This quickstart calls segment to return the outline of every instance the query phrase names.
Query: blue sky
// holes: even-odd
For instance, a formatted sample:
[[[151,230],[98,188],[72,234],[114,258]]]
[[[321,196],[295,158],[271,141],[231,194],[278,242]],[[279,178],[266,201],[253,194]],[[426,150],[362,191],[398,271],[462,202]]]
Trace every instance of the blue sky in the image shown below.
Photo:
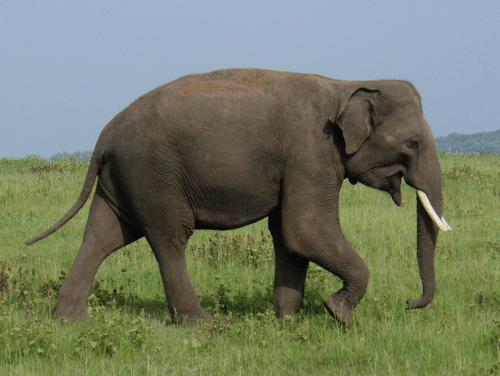
[[[145,92],[184,75],[224,68],[250,67],[320,74],[337,79],[354,80],[393,78],[407,79],[414,83],[422,96],[425,116],[435,136],[497,130],[500,125],[500,1],[287,1],[146,1],[4,1],[0,7],[0,157],[22,157],[32,154],[48,157],[62,151],[92,150],[103,127],[120,111]]]

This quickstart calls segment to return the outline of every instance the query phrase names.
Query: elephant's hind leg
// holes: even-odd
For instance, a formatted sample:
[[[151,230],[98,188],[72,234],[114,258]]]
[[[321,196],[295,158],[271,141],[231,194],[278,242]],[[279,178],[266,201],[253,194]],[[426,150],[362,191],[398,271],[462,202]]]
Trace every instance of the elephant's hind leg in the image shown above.
[[[163,203],[157,203],[153,206],[143,208],[144,212],[148,214],[148,223],[144,230],[145,235],[158,262],[164,286],[169,311],[174,323],[187,325],[191,325],[196,318],[207,318],[211,317],[200,305],[194,288],[188,275],[185,258],[185,248],[188,240],[194,229],[194,220],[187,206],[179,203],[179,199],[172,196],[171,200],[166,198]]]
[[[153,238],[147,238],[158,261],[163,282],[169,311],[173,322],[177,324],[191,325],[196,318],[208,318],[212,317],[200,306],[196,293],[188,275],[183,248],[167,237],[157,237]]]
[[[65,280],[60,288],[54,314],[65,319],[72,319],[84,317],[88,317],[87,310],[87,302],[95,275],[99,266],[114,251],[138,239],[143,236],[140,231],[131,227],[117,217],[104,199],[102,191],[98,184],[90,209],[81,247]]]

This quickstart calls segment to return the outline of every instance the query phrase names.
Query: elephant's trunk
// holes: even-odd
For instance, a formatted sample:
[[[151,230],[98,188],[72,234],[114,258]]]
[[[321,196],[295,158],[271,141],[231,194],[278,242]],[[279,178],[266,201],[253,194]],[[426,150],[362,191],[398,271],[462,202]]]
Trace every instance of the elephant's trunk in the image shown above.
[[[432,301],[436,291],[436,283],[434,267],[434,255],[439,229],[445,231],[452,230],[447,222],[442,218],[443,204],[443,184],[441,171],[438,161],[431,174],[427,176],[426,181],[425,193],[421,190],[417,190],[417,256],[419,271],[423,287],[423,291],[422,296],[418,299],[408,299],[407,304],[409,308],[421,308],[426,306]]]

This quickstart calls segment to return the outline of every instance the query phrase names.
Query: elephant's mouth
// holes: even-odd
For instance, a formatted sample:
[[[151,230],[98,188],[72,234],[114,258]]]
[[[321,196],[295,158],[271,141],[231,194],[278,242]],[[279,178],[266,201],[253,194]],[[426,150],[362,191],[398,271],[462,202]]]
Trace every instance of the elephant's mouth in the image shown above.
[[[403,176],[403,172],[401,170],[394,173],[394,169],[388,171],[385,169],[381,169],[378,167],[374,167],[367,173],[360,176],[348,176],[349,182],[354,186],[358,181],[367,186],[380,190],[388,192],[391,196],[396,205],[401,206],[402,201],[401,192],[401,180]]]
[[[398,173],[390,178],[389,181],[389,189],[387,190],[390,194],[394,202],[397,206],[401,206],[402,201],[401,192],[400,188],[401,184],[402,173]]]

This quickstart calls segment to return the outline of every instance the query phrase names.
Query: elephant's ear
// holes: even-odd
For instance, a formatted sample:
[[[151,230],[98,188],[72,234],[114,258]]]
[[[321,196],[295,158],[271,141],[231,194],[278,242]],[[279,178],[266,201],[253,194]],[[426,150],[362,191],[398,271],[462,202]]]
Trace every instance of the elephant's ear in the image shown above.
[[[371,96],[380,91],[363,87],[361,88],[358,87],[346,95],[346,98],[340,100],[338,112],[329,119],[338,125],[342,131],[345,142],[345,149],[346,154],[352,154],[359,150],[362,145],[369,136],[372,129],[372,119],[373,105]]]

